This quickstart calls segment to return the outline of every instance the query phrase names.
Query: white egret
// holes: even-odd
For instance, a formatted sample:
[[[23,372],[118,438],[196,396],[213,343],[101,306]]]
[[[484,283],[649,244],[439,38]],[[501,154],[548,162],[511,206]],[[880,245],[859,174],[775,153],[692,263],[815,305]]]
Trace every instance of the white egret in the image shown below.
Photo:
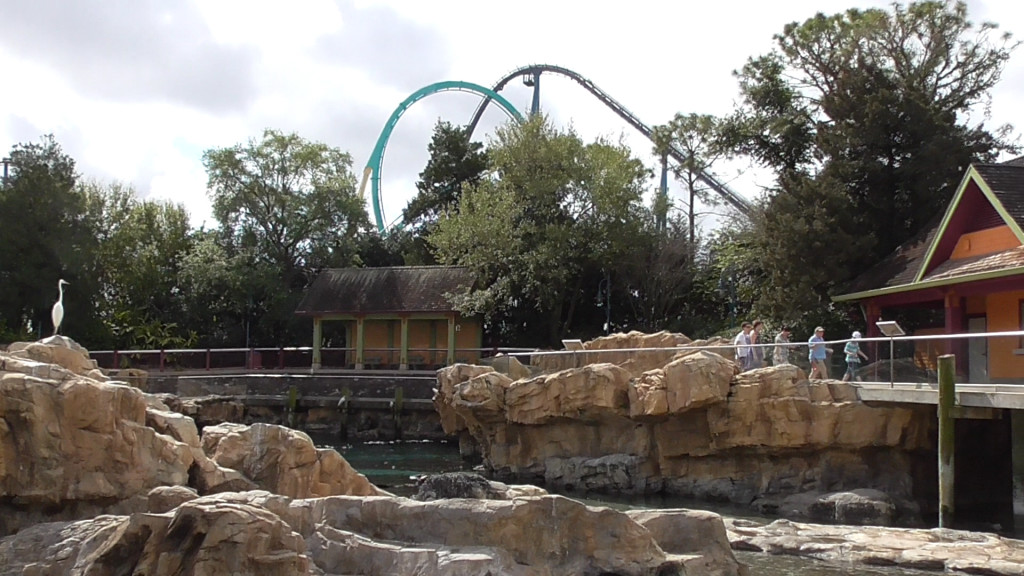
[[[54,328],[54,335],[57,335],[64,316],[64,310],[62,301],[63,299],[63,285],[69,285],[69,283],[61,278],[58,283],[59,297],[57,301],[52,307],[51,316]]]

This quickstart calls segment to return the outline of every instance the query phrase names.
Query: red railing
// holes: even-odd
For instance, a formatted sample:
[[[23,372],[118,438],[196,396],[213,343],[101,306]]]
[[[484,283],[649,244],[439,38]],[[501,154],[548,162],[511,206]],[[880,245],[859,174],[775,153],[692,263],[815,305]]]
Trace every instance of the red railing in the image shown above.
[[[151,371],[202,371],[225,370],[309,370],[312,365],[312,347],[262,348],[227,348],[91,351],[90,355],[102,369],[117,369],[136,368]],[[435,348],[409,348],[407,356],[408,368],[415,370],[435,370],[447,365],[448,350]],[[401,367],[401,350],[396,348],[365,348],[363,354],[364,369],[396,370]],[[355,369],[356,348],[321,348],[321,369]],[[498,353],[521,352],[525,349],[495,348],[460,348],[455,351],[455,362],[473,363]]]

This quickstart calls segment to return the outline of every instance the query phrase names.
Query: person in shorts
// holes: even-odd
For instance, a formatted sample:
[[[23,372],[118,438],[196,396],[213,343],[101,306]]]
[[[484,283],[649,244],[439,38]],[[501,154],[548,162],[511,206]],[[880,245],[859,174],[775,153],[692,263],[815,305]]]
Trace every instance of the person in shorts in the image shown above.
[[[809,349],[809,360],[811,367],[808,379],[829,379],[827,364],[827,358],[828,354],[826,345],[824,343],[824,328],[820,326],[815,328],[814,334],[808,341]]]
[[[776,336],[774,340],[775,346],[773,352],[773,365],[777,366],[789,363],[789,350],[791,346],[790,342],[791,330],[788,326],[783,326],[780,331]]]
[[[858,341],[862,336],[859,331],[852,332],[852,339],[846,343],[844,349],[847,365],[846,373],[844,374],[843,381],[855,381],[857,377],[857,372],[860,366],[860,361],[862,357],[865,361],[869,357],[860,349]]]

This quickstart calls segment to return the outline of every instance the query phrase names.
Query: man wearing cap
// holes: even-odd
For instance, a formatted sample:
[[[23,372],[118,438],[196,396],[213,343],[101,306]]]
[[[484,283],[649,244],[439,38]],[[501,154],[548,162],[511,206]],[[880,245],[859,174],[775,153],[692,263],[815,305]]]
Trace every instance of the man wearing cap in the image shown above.
[[[809,339],[808,343],[810,348],[809,353],[809,358],[811,369],[809,379],[829,379],[827,364],[826,362],[827,356],[827,351],[824,342],[824,328],[820,326],[815,328],[814,335]]]
[[[843,381],[853,381],[856,379],[861,357],[867,360],[868,356],[860,350],[858,341],[862,336],[859,331],[852,332],[852,339],[845,344],[844,351],[846,357],[847,367],[846,373],[844,374]]]

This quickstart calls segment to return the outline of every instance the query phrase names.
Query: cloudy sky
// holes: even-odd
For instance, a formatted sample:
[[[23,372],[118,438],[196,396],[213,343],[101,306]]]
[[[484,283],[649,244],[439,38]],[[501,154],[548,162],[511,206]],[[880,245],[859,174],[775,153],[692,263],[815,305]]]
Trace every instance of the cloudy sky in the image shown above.
[[[213,226],[201,157],[205,149],[234,145],[259,136],[264,128],[276,128],[341,148],[352,155],[355,173],[360,174],[387,118],[405,97],[429,83],[460,79],[488,86],[515,68],[534,63],[556,64],[584,75],[650,125],[667,121],[675,112],[725,114],[732,108],[737,93],[732,71],[772,47],[771,37],[789,22],[853,7],[889,6],[889,2],[858,0],[722,0],[702,3],[635,0],[602,10],[595,2],[522,0],[506,3],[452,0],[292,0],[286,3],[261,0],[0,0],[0,152],[52,132],[86,177],[132,183],[141,196],[184,202],[195,225]],[[426,146],[436,119],[467,122],[480,98],[452,91],[421,100],[402,117],[389,143],[382,177],[386,218],[398,217],[427,158]],[[560,125],[572,124],[584,138],[623,136],[636,153],[655,165],[648,142],[570,79],[542,76],[542,108]],[[1017,49],[993,95],[990,123],[1024,127],[1024,50]],[[1001,29],[1024,39],[1024,3],[1008,0],[969,0],[971,20],[999,22]],[[736,179],[737,164],[719,175],[743,195],[754,196],[760,183],[754,172]],[[502,94],[523,111],[529,108],[531,90],[514,80]],[[476,134],[484,138],[505,116],[492,108]]]

